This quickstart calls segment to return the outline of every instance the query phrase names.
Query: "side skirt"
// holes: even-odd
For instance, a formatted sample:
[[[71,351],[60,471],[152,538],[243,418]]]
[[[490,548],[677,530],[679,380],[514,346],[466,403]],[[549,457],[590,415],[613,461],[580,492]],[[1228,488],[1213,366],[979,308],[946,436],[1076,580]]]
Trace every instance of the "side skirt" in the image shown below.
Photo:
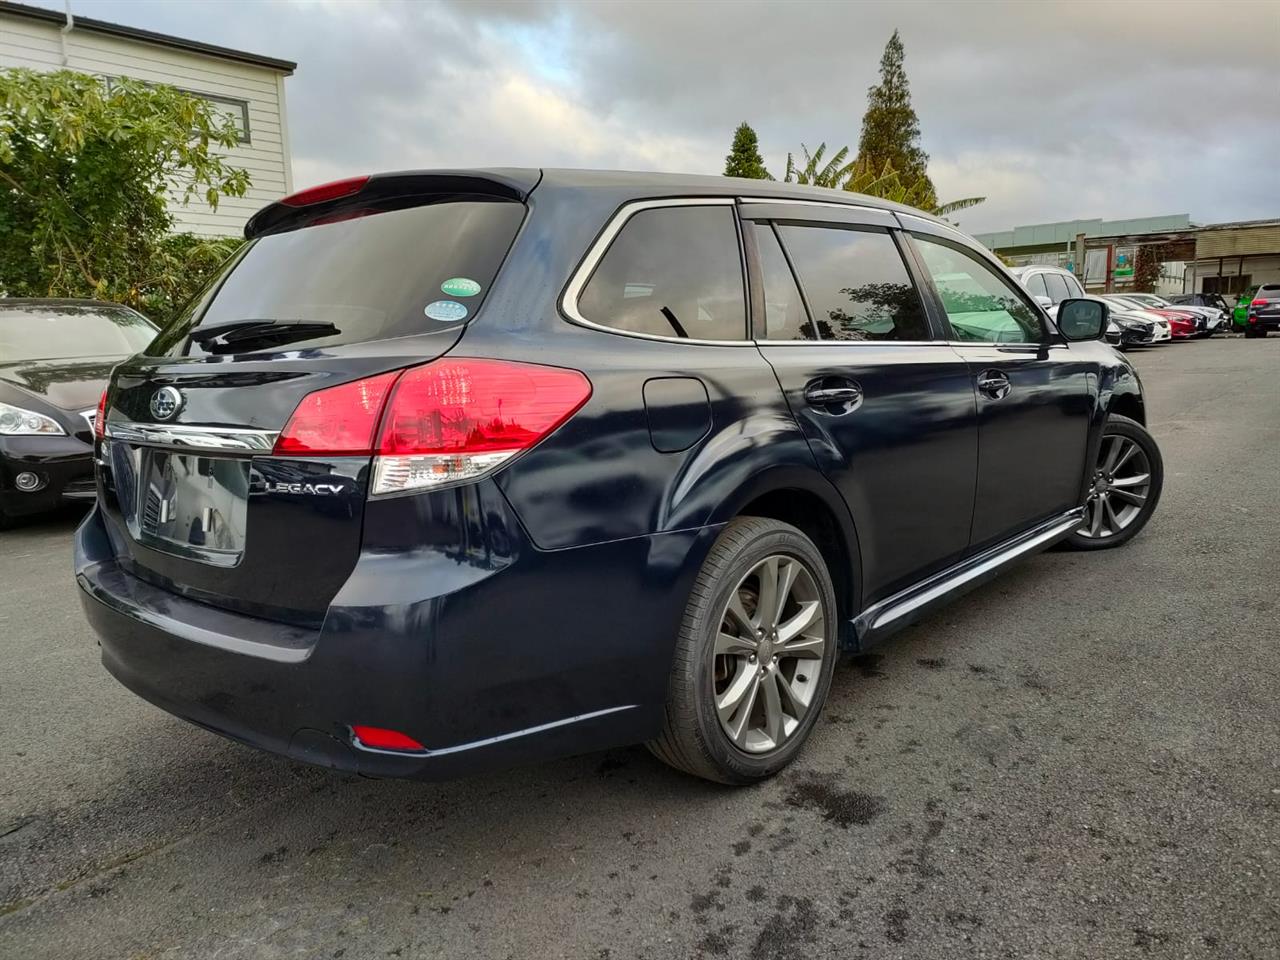
[[[1083,508],[1079,507],[1044,522],[1004,542],[966,559],[869,607],[850,622],[855,651],[861,651],[881,641],[963,594],[992,579],[1014,562],[1046,549],[1066,536],[1083,521]]]

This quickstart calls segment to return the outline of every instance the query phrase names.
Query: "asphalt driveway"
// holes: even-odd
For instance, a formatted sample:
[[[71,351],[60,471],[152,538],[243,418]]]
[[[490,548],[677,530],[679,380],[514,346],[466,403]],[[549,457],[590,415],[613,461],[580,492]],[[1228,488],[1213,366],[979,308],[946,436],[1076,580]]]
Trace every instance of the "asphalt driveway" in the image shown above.
[[[295,765],[194,729],[135,698],[104,673],[74,593],[67,516],[0,535],[0,958],[335,958],[396,957],[635,958],[1280,957],[1280,395],[1280,338],[1171,344],[1136,354],[1167,469],[1165,497],[1150,527],[1126,549],[1093,555],[1053,552],[1033,559],[837,673],[824,721],[790,773],[755,789],[722,789],[672,772],[635,747],[444,785],[368,781]]]

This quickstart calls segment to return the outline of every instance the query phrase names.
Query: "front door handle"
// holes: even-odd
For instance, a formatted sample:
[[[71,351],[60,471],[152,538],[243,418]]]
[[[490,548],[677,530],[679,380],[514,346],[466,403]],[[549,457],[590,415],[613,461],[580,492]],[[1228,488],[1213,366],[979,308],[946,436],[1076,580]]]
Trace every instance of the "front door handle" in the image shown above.
[[[977,386],[980,392],[989,399],[996,400],[1003,399],[1011,392],[1011,384],[1007,376],[999,370],[990,369],[981,372],[977,378]]]
[[[860,405],[863,395],[861,387],[856,383],[848,379],[827,377],[814,380],[807,384],[804,391],[805,400],[811,406],[822,408],[828,412],[836,410],[840,412],[848,412]]]

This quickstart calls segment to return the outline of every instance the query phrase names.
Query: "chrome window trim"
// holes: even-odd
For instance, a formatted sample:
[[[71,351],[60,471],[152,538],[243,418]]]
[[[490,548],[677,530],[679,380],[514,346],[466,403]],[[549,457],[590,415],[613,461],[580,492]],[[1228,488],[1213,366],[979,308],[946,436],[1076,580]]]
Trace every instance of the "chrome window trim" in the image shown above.
[[[977,246],[977,248],[990,255],[990,251],[988,251],[966,234],[949,224],[908,213],[896,211],[891,211],[899,218],[905,218],[921,222],[927,225],[950,233],[960,238],[970,247]],[[904,229],[911,229],[904,225]]]
[[[801,199],[757,197],[737,197],[738,202],[744,204],[778,204],[825,207],[856,212],[872,212],[880,214],[885,214],[891,217],[897,212],[893,209],[859,204],[850,204],[828,201]]]
[[[1029,348],[1024,352],[1032,352],[1032,349],[1038,350],[1043,349],[1066,349],[1069,345],[1065,343],[1041,341],[1043,342],[1031,341],[1012,342],[1008,341],[987,341],[947,340],[942,342],[954,347],[985,347],[1008,348]]]
[[[631,217],[644,210],[691,206],[734,206],[736,202],[733,197],[683,197],[635,201],[624,204],[607,223],[572,275],[562,294],[559,305],[561,313],[574,324],[616,335],[657,342],[720,346],[755,346],[751,339],[711,340],[660,335],[624,330],[591,321],[583,316],[577,305],[582,293],[607,251]],[[744,299],[744,314],[749,316],[749,305]],[[746,276],[744,272],[743,279],[745,293]]]
[[[180,450],[210,450],[232,452],[271,452],[279,432],[247,428],[147,424],[128,422],[107,422],[104,434],[111,439],[134,444]]]
[[[831,347],[848,346],[873,347],[922,346],[947,346],[949,342],[942,340],[911,340],[905,341],[889,340],[780,340],[757,339],[753,341],[758,347],[770,346]]]

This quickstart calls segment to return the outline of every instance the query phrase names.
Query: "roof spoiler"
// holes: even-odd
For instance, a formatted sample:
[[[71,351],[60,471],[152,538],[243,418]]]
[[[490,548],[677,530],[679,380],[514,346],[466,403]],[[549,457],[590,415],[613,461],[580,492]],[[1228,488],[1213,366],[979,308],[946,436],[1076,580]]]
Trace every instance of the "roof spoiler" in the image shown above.
[[[427,203],[445,196],[460,197],[487,197],[524,202],[542,177],[540,169],[473,171],[423,171],[377,174],[372,176],[351,178],[310,188],[284,197],[261,209],[248,220],[244,229],[245,239],[295,229],[319,221],[342,219],[372,205],[385,209],[390,205],[413,206],[415,201]]]

